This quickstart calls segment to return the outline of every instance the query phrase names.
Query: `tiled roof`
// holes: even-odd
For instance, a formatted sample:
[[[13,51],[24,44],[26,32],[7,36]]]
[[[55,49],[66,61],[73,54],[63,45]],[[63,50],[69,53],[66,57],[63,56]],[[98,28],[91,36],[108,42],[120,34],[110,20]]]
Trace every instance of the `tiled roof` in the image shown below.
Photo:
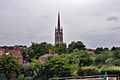
[[[14,55],[18,60],[21,65],[23,63],[23,59],[22,52],[20,48],[15,48],[12,50],[11,50],[4,48],[0,48],[1,51],[4,51],[4,53],[9,53]],[[1,54],[1,56],[2,56],[2,55]]]

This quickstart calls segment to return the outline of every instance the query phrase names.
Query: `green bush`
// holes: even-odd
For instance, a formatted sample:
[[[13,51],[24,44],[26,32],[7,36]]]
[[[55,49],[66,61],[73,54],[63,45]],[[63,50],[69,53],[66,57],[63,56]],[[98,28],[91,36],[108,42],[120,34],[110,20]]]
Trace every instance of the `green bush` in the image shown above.
[[[12,78],[9,80],[19,80],[16,78]]]
[[[81,76],[88,76],[95,75],[99,75],[100,73],[98,68],[93,66],[88,66],[90,67],[83,67],[78,70],[78,75]]]
[[[5,74],[1,72],[0,73],[0,80],[7,80],[7,78]]]
[[[25,77],[25,80],[33,80],[33,77]]]
[[[119,75],[120,77],[120,70],[101,70],[101,74],[103,74],[104,76],[105,72],[107,72],[108,75]]]
[[[113,61],[113,65],[118,66],[120,66],[120,59],[117,59]]]
[[[21,75],[19,75],[18,78],[20,80],[25,80],[25,78],[23,74]]]
[[[120,77],[120,67],[114,66],[110,66],[112,67],[105,67],[101,68],[101,74],[104,75],[105,73],[106,71],[108,75],[119,75]]]

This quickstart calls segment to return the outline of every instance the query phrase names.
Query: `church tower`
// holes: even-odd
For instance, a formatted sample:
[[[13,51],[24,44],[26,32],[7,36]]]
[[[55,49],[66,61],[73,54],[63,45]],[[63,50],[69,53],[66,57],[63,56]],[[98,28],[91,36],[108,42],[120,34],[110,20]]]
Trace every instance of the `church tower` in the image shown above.
[[[63,30],[61,26],[60,19],[60,15],[58,11],[58,20],[57,27],[55,27],[55,44],[62,44],[63,42]]]

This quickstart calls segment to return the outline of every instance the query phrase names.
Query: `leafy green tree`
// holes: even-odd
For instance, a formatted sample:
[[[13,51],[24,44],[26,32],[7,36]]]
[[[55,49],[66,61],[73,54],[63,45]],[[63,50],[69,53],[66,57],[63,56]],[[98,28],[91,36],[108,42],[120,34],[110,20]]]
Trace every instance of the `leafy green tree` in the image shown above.
[[[93,60],[89,55],[87,51],[88,50],[82,50],[77,49],[73,50],[74,51],[70,54],[66,54],[65,57],[66,62],[69,66],[71,70],[72,75],[77,75],[77,70],[78,72],[79,67],[91,65],[93,62]]]
[[[109,51],[109,48],[105,47],[104,50],[105,51]]]
[[[91,58],[90,55],[89,55],[87,50],[80,50],[76,49],[71,53],[71,57],[75,58],[71,60],[75,60],[73,62],[79,63],[79,66],[87,66],[92,64],[93,62],[92,56]]]
[[[100,74],[99,69],[95,66],[88,66],[84,67],[81,67],[78,71],[78,75],[81,76],[86,76],[99,75]]]
[[[74,42],[75,41],[71,42],[68,46],[68,51],[69,53],[73,52],[74,49],[85,50],[86,48],[84,47],[87,47],[83,44],[84,43],[80,41]]]
[[[57,53],[58,54],[66,53],[67,47],[66,43],[62,43],[64,44],[57,44],[54,46],[53,47],[53,52]]]
[[[120,50],[120,47],[114,47],[114,45],[111,49],[111,51]]]
[[[0,57],[0,72],[3,72],[7,77],[11,77],[12,76],[7,76],[12,72],[14,72],[19,73],[21,65],[20,67],[20,63],[19,65],[17,58],[10,54],[9,54],[7,55],[6,55],[2,57]]]
[[[35,54],[42,55],[48,53],[49,48],[48,50],[48,44],[46,42],[42,42],[40,43],[32,43],[32,45],[30,46],[35,52]]]
[[[113,57],[116,59],[120,59],[120,49],[117,49],[113,51]]]
[[[104,50],[103,47],[98,47],[97,49],[96,47],[95,53],[99,54]]]
[[[52,44],[49,44],[45,42],[37,43],[32,42],[32,45],[28,48],[28,52],[27,50],[29,60],[34,57],[39,57],[40,56],[48,53],[51,48],[52,50],[53,45],[52,47]]]
[[[105,65],[106,64],[110,66],[113,65],[114,58],[112,57],[110,58],[109,58],[105,61]]]
[[[106,59],[106,57],[104,55],[100,54],[98,56],[97,54],[95,61],[95,65],[100,65],[98,64],[103,65],[105,63]]]
[[[79,51],[80,50],[76,49],[70,54],[66,54],[65,57],[66,62],[65,60],[66,64],[68,64],[71,71],[72,76],[73,75],[77,75],[77,71],[79,68],[80,56]]]
[[[66,63],[65,59],[65,55],[57,55],[59,56],[55,56],[48,61],[45,65],[45,67],[44,65],[45,69],[47,69],[52,72],[54,78],[55,77],[59,77],[64,75],[62,74],[66,71],[67,71],[71,70],[69,69],[69,65]]]
[[[108,59],[112,57],[112,53],[109,51],[101,51],[99,55],[98,53],[95,57],[95,65],[105,65],[105,63],[106,63]]]
[[[101,66],[101,71],[100,71],[102,75],[104,75],[106,71],[107,73],[107,75],[119,75],[120,77],[120,66],[103,66],[102,68]]]
[[[29,66],[33,73],[32,77],[33,75],[33,78],[39,78],[39,73],[42,68],[42,64],[41,61],[34,59],[33,59]]]
[[[27,61],[28,59],[28,51],[27,53],[28,50],[27,45],[26,47],[22,47],[22,51],[23,59]]]
[[[113,65],[116,66],[120,66],[120,59],[117,59],[113,61]]]
[[[35,55],[36,55],[34,50],[30,47],[30,48],[27,49],[27,53],[26,58],[27,61],[31,62],[31,59],[35,57]]]

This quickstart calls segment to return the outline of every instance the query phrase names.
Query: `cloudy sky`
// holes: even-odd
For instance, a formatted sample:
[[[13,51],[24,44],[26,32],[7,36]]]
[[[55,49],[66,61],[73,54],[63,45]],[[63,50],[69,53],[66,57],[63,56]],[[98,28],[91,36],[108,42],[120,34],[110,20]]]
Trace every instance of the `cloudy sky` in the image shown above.
[[[73,41],[81,40],[88,48],[105,47],[120,46],[120,0],[0,0],[0,45],[15,45],[19,44],[26,45],[30,45],[32,41],[33,42],[43,42],[43,41],[54,44],[54,29],[57,23],[57,15],[58,11],[60,12],[61,16],[61,23],[64,29],[64,42],[69,43]]]

